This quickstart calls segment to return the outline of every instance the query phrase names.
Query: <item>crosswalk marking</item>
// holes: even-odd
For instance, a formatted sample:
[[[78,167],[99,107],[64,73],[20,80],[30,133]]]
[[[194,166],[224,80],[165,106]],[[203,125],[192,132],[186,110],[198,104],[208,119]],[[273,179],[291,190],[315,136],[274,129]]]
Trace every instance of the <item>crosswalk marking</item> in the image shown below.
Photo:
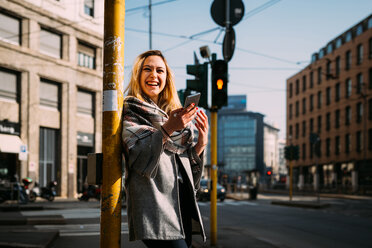
[[[225,201],[223,202],[217,202],[217,206],[224,206],[228,205],[235,206],[242,206],[247,205],[252,206],[256,206],[259,204],[255,202],[243,201]],[[209,206],[210,204],[210,202],[198,202],[198,205],[201,206]]]
[[[35,228],[39,230],[54,230],[59,231],[59,235],[62,236],[68,237],[69,236],[99,236],[100,234],[100,224],[67,224],[65,225],[34,225]],[[128,228],[128,224],[124,222],[122,222],[121,227],[121,234],[128,234],[129,232]]]

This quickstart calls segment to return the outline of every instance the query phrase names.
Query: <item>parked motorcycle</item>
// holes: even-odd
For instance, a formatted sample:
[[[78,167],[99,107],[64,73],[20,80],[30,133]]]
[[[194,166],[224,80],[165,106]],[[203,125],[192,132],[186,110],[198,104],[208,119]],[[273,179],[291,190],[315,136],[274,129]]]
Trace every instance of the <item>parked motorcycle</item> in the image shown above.
[[[24,204],[28,203],[28,196],[25,190],[24,186],[23,186],[17,181],[12,181],[10,182],[4,182],[0,184],[0,203],[2,203],[8,200],[18,200],[19,204]]]
[[[90,198],[94,198],[98,200],[100,200],[101,192],[101,188],[97,186],[93,185],[89,185],[88,187],[84,187],[84,190],[81,196],[81,197],[77,198],[81,201],[89,201]]]
[[[40,188],[38,183],[36,182],[35,181],[35,185],[30,191],[29,196],[29,200],[30,202],[34,202],[38,196],[39,197],[49,200],[47,201],[53,201],[56,195],[56,191],[57,181],[52,181],[46,186],[48,187],[42,187]]]

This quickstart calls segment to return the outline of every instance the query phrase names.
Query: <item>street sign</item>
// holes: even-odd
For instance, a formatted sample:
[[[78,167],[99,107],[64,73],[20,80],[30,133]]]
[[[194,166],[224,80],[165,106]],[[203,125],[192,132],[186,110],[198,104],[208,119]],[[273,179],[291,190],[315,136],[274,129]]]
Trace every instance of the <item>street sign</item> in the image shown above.
[[[211,7],[211,15],[213,20],[219,25],[223,27],[227,26],[226,25],[226,0],[214,0]],[[235,25],[241,21],[241,20],[244,15],[244,5],[242,1],[240,0],[230,0],[230,24],[231,26]]]
[[[22,144],[21,146],[20,144],[20,150],[18,155],[18,159],[21,161],[26,161],[28,156],[27,157],[28,153],[27,150],[27,146]]]
[[[223,56],[225,61],[228,62],[230,61],[234,53],[235,47],[235,38],[236,40],[235,33],[233,27],[231,27],[226,30],[226,31],[223,42]]]

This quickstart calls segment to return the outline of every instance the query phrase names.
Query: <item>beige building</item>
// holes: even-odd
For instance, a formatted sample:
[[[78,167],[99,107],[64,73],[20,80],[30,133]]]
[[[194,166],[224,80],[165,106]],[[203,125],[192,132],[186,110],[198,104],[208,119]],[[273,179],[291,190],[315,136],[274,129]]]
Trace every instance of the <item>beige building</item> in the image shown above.
[[[58,181],[58,195],[64,197],[76,197],[82,186],[86,173],[86,154],[90,152],[101,152],[102,63],[103,23],[103,0],[0,0],[0,181],[9,180],[15,173],[20,179],[27,176],[39,182],[43,186],[52,180]]]
[[[301,189],[317,190],[319,189],[337,192],[356,192],[372,194],[372,16],[369,16],[347,30],[331,41],[317,52],[313,54],[311,63],[305,68],[287,80],[287,145],[298,145],[300,149],[300,159],[294,162],[294,180]]]

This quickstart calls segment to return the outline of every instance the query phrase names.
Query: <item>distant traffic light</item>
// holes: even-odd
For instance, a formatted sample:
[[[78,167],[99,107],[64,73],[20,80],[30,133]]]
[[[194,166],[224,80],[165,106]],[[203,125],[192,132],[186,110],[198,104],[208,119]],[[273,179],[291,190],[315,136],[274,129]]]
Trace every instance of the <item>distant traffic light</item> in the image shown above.
[[[227,106],[228,94],[228,65],[226,61],[222,60],[218,60],[213,63],[212,68],[212,106],[219,108],[223,106]]]
[[[191,80],[187,79],[186,84],[186,89],[183,96],[183,99],[180,99],[183,105],[183,103],[184,99],[193,92],[190,91],[196,91],[201,93],[201,95],[198,106],[208,109],[208,64],[207,62],[203,64],[201,64],[187,65],[186,70],[187,70],[187,74],[196,76],[195,77],[195,79]]]
[[[298,144],[297,146],[293,145],[289,145],[291,146],[286,146],[284,151],[285,159],[289,160],[289,161],[293,160],[297,160],[299,159],[299,155],[300,151]]]
[[[272,175],[272,171],[270,170],[269,170],[266,172],[267,176],[271,176]]]

